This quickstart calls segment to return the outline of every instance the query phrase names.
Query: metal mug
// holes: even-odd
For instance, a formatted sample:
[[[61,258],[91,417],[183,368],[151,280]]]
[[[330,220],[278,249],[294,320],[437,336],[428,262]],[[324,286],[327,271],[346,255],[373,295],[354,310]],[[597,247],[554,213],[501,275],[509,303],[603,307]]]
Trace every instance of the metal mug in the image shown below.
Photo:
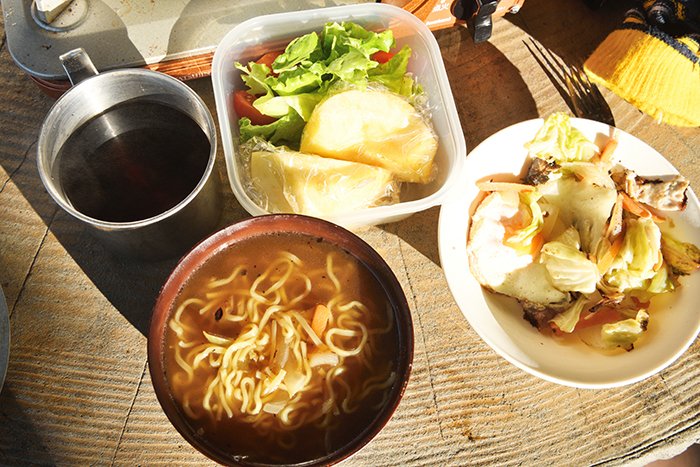
[[[143,69],[123,69],[98,73],[84,50],[77,49],[60,56],[62,63],[73,85],[51,108],[43,123],[39,137],[37,160],[40,177],[49,194],[61,208],[85,224],[94,235],[110,250],[117,255],[146,260],[159,260],[180,255],[217,228],[222,208],[220,180],[214,170],[217,142],[215,124],[207,106],[193,90],[180,81],[162,73]],[[150,218],[126,222],[114,222],[97,219],[80,212],[67,197],[55,172],[59,152],[70,136],[90,120],[121,104],[141,100],[173,107],[191,118],[203,131],[210,143],[210,149],[206,167],[195,188],[175,206]],[[118,134],[128,122],[108,121],[105,129],[106,133]]]

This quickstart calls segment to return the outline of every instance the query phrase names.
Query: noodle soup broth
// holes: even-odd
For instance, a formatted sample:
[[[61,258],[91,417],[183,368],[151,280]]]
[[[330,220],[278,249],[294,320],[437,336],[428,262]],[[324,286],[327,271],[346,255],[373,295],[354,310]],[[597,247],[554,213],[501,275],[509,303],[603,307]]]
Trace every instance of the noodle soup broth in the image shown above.
[[[382,286],[362,262],[346,251],[320,238],[300,234],[274,233],[255,236],[233,244],[213,256],[198,269],[184,285],[171,309],[164,340],[164,365],[170,392],[182,417],[201,441],[228,459],[250,463],[297,463],[321,458],[356,440],[369,427],[395,395],[401,373],[398,361],[399,337],[393,309]]]

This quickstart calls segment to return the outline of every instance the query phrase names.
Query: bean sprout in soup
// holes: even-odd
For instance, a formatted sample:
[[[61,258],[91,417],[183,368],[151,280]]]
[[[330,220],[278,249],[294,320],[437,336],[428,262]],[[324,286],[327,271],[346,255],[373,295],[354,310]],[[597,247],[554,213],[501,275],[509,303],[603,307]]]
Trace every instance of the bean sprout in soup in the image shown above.
[[[220,253],[204,265],[183,288],[170,319],[166,337],[165,365],[171,392],[183,415],[201,438],[221,452],[251,461],[264,462],[301,462],[330,452],[351,440],[370,424],[388,398],[395,379],[397,336],[392,309],[375,277],[352,255],[320,239],[294,234],[270,234],[246,240]]]

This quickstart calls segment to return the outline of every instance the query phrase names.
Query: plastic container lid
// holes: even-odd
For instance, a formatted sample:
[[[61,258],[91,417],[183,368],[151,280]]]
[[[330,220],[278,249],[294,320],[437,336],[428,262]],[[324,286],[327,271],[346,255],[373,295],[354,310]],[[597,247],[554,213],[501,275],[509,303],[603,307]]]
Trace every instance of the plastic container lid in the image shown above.
[[[374,207],[332,217],[326,219],[349,228],[393,222],[400,220],[412,214],[440,204],[451,193],[457,182],[466,157],[466,145],[438,44],[432,33],[424,23],[407,11],[390,5],[374,3],[362,5],[353,5],[260,16],[241,23],[224,36],[215,53],[212,65],[212,80],[228,176],[234,194],[241,205],[250,215],[257,216],[269,213],[254,202],[245,190],[242,181],[242,170],[238,155],[238,118],[232,106],[231,92],[245,88],[234,62],[248,63],[255,60],[267,51],[278,50],[294,38],[312,31],[320,31],[327,22],[353,21],[368,29],[378,31],[389,28],[393,31],[398,49],[407,44],[413,50],[408,69],[422,86],[428,97],[433,126],[438,138],[438,151],[436,155],[437,177],[426,185],[408,184],[403,187],[401,203]]]

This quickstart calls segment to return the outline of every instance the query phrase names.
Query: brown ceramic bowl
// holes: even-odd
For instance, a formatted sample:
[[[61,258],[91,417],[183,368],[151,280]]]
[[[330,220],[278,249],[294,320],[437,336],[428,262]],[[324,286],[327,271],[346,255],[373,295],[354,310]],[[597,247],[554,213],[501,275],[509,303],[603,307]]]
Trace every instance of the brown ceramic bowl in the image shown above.
[[[385,390],[389,392],[385,403],[369,423],[358,428],[344,445],[324,455],[295,462],[291,465],[313,466],[334,464],[350,456],[368,443],[384,426],[394,413],[405,390],[411,370],[413,357],[413,328],[411,315],[405,296],[397,279],[387,264],[376,251],[356,235],[336,225],[319,219],[298,215],[279,214],[250,218],[232,225],[214,234],[195,247],[178,264],[162,288],[153,312],[148,341],[148,360],[152,382],[158,399],[165,413],[173,425],[191,445],[216,462],[227,465],[275,465],[279,464],[246,460],[234,452],[229,452],[198,435],[188,422],[182,410],[171,393],[165,370],[165,339],[168,322],[183,287],[200,266],[215,255],[226,255],[228,250],[239,242],[258,236],[274,233],[289,233],[300,234],[314,240],[322,239],[340,249],[344,250],[362,262],[376,279],[393,311],[397,346],[393,370],[398,376],[391,386]]]

